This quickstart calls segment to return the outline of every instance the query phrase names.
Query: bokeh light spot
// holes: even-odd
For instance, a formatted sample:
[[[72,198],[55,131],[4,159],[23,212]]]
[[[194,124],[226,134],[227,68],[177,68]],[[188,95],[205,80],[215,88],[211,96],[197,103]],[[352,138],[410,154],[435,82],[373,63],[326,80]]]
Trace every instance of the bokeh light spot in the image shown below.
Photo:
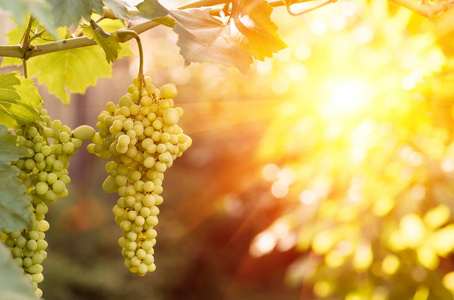
[[[271,233],[267,231],[258,234],[254,239],[251,245],[250,249],[250,253],[252,256],[259,257],[269,253],[273,250],[276,245],[276,237]]]
[[[309,58],[311,55],[311,51],[310,47],[306,44],[301,43],[295,48],[294,53],[297,59],[303,61],[309,59]]]
[[[278,198],[282,198],[286,196],[288,193],[289,189],[288,185],[286,185],[279,181],[277,181],[272,184],[271,191],[274,197]]]
[[[329,23],[331,28],[336,31],[338,31],[342,30],[346,27],[347,23],[347,21],[345,17],[341,15],[335,15],[329,19]]]
[[[317,18],[313,20],[310,25],[311,29],[312,32],[317,35],[322,35],[326,32],[328,28],[327,24],[325,20],[320,18]]]
[[[270,181],[274,181],[278,179],[279,169],[279,168],[277,165],[273,164],[269,164],[265,165],[262,171],[262,174],[265,180]]]
[[[286,76],[280,75],[271,82],[271,88],[275,94],[280,95],[285,94],[288,90],[290,86],[289,80],[288,80]]]
[[[356,41],[360,44],[364,44],[370,42],[373,38],[374,34],[373,33],[373,29],[368,26],[365,25],[355,28],[354,33]]]
[[[314,191],[310,190],[306,190],[302,192],[301,192],[299,196],[300,202],[306,205],[309,205],[313,203],[318,199],[317,195]]]
[[[454,292],[454,272],[450,272],[446,274],[445,275],[443,278],[443,283],[444,287],[448,289],[453,292]]]

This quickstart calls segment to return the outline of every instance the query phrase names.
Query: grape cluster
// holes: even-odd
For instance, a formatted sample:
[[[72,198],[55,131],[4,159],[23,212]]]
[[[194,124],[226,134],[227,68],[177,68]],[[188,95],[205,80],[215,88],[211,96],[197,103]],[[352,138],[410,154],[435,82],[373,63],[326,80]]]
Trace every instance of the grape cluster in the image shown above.
[[[19,144],[28,149],[28,154],[13,164],[20,169],[19,179],[27,187],[26,195],[30,202],[30,210],[32,210],[32,227],[21,231],[3,232],[4,241],[9,248],[17,264],[22,267],[25,273],[32,281],[35,292],[38,297],[42,297],[42,290],[38,288],[38,284],[42,282],[44,278],[42,273],[43,269],[42,262],[47,256],[46,249],[48,245],[45,239],[45,233],[49,228],[49,223],[45,220],[45,216],[48,211],[48,204],[56,202],[58,198],[62,198],[68,195],[67,185],[72,181],[68,175],[69,157],[75,155],[76,149],[81,147],[84,140],[90,139],[95,132],[93,128],[83,126],[72,132],[68,126],[62,125],[61,121],[57,120],[52,121],[45,108],[38,108],[42,120],[23,126],[14,132],[18,138]]]
[[[103,184],[104,191],[108,193],[118,192],[119,199],[113,210],[115,221],[120,227],[124,234],[119,240],[126,267],[132,272],[142,276],[156,269],[153,256],[157,233],[154,228],[158,223],[159,206],[163,201],[162,197],[164,173],[173,163],[176,158],[181,156],[186,149],[191,146],[192,141],[177,124],[179,117],[184,113],[181,107],[174,108],[174,98],[177,92],[175,86],[171,84],[164,85],[160,90],[153,85],[150,77],[145,77],[146,86],[140,98],[138,79],[128,89],[128,93],[121,97],[117,106],[112,102],[106,103],[106,110],[101,112],[96,126],[99,130],[92,139],[93,143],[87,146],[88,151],[108,160],[112,156],[112,161],[107,162],[106,169],[108,176]]]

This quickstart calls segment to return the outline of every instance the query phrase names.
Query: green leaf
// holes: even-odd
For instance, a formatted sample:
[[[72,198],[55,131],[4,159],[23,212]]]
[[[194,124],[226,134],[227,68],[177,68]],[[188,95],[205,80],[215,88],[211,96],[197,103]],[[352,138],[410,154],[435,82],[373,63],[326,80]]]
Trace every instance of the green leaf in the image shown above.
[[[29,153],[25,148],[17,145],[17,139],[15,135],[10,134],[6,126],[0,124],[0,165],[9,165],[11,161],[16,161],[20,158]],[[18,168],[13,168],[16,169]]]
[[[108,19],[104,19],[97,23],[99,24],[105,32],[110,32],[124,28],[123,24],[120,20]],[[130,49],[132,43],[128,42],[124,42],[126,43],[120,43],[121,48],[118,54],[118,58],[120,59],[127,56],[133,56],[134,52]]]
[[[117,0],[103,0],[104,5],[110,9],[111,9],[115,16],[120,19],[125,19],[129,14],[127,7],[127,3],[123,2],[125,1]]]
[[[5,230],[13,231],[26,229],[31,227],[31,204],[25,195],[26,190],[25,186],[21,184],[17,176],[19,175],[19,169],[11,165],[11,161],[15,161],[27,154],[27,149],[21,146],[17,145],[17,140],[16,136],[10,134],[5,125],[0,125],[0,211],[0,231]]]
[[[24,276],[23,272],[16,264],[13,259],[10,251],[5,244],[0,242],[0,299],[9,300],[38,300],[38,298],[33,291],[31,282],[28,278]]]
[[[37,10],[48,10],[49,8],[45,1],[35,0],[36,1],[18,0],[13,1],[7,0],[0,0],[0,7],[6,10],[11,12],[15,20],[20,24],[25,24],[28,20],[28,15],[31,11],[30,7],[34,7]]]
[[[108,33],[124,28],[124,27],[121,21],[119,20],[111,19],[105,18],[107,19],[103,19],[97,23],[100,27],[101,26],[104,31]]]
[[[83,18],[88,21],[93,11],[103,15],[103,4],[102,0],[48,0],[49,4],[50,4],[54,19],[53,19],[55,26],[63,26],[78,25],[82,17]]]
[[[95,86],[98,78],[103,77],[111,77],[112,69],[111,65],[105,60],[103,50],[97,46],[86,47],[60,51],[31,58],[28,62],[28,68],[29,76],[37,76],[39,84],[43,83],[47,85],[50,92],[56,95],[64,104],[68,104],[70,100],[70,96],[68,92],[75,93],[84,93],[88,86]]]
[[[169,11],[156,0],[146,0],[143,2],[138,4],[136,7],[140,12],[138,15],[145,18],[153,20],[153,19],[158,18],[164,17],[168,15]]]
[[[0,0],[0,6],[6,10],[11,11],[16,22],[21,25],[26,25],[28,18],[29,14],[36,18],[40,23],[44,25],[49,33],[56,37],[57,35],[57,27],[51,21],[53,13],[50,6],[48,2],[43,0]]]
[[[131,56],[135,55],[134,54],[134,53],[131,49],[131,43],[129,42],[125,42],[120,44],[121,49],[118,54],[118,58],[120,59],[124,57]]]
[[[5,125],[10,128],[14,128],[40,119],[39,113],[35,109],[43,104],[42,99],[38,92],[37,88],[33,86],[34,82],[19,75],[19,72],[11,72],[13,73],[0,74],[0,123]]]
[[[98,45],[102,48],[105,53],[107,61],[111,63],[118,58],[118,54],[121,49],[116,33],[109,34],[104,31],[101,26],[97,24],[92,20],[90,21],[91,27],[82,27],[84,34],[89,38],[95,40]]]

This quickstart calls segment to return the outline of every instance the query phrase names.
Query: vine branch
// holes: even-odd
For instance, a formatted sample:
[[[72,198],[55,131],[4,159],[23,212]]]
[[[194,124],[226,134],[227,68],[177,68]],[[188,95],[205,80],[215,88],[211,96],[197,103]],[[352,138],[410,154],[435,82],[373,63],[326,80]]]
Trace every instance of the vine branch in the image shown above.
[[[31,41],[43,33],[41,32],[30,38],[25,34],[23,45],[0,45],[0,57],[10,57],[23,59],[59,51],[72,49],[96,45],[96,42],[86,37],[76,37],[37,45],[32,48],[29,47]],[[429,4],[425,2],[417,3],[412,0],[388,0],[396,4],[407,8],[416,13],[428,18],[431,18],[441,13],[454,6],[454,0],[448,0],[434,4]],[[126,42],[134,37],[126,31],[133,31],[140,34],[161,24],[151,21],[133,26],[127,30],[123,29],[116,31],[120,42]],[[198,8],[206,6],[224,5],[232,0],[201,0],[179,7],[178,9]],[[276,7],[285,6],[289,9],[286,2],[282,0],[271,0],[267,3],[272,7]],[[104,17],[109,18],[116,18],[111,9],[104,9]],[[316,7],[317,8],[333,2],[335,0],[329,0],[323,4]],[[129,12],[133,15],[139,11],[134,10]],[[28,25],[31,28],[32,21]]]
[[[23,43],[21,49],[21,51],[23,54],[22,58],[23,64],[22,63],[23,69],[23,73],[25,78],[29,78],[28,77],[27,63],[26,62],[28,58],[27,56],[27,52],[30,46],[30,34],[34,19],[33,17],[30,17],[27,28],[26,29],[24,33],[24,38]]]
[[[297,13],[296,13],[291,10],[291,5],[286,5],[287,12],[292,16],[297,16],[311,12],[329,4],[337,2],[337,0],[328,0],[324,2],[315,6]]]
[[[30,43],[35,39],[39,37],[45,33],[47,31],[44,29],[40,31],[41,32],[36,33],[29,39],[29,43]]]
[[[433,4],[429,4],[425,2],[417,3],[411,0],[388,0],[396,4],[404,7],[429,19],[442,13],[450,8],[454,7],[454,0],[443,1],[438,3]]]
[[[28,25],[24,34],[24,40],[22,46],[22,48],[24,51],[25,52],[29,46],[30,42],[30,33],[32,25],[33,25],[34,19],[33,17],[30,17],[28,24]]]
[[[76,37],[74,38],[51,42],[37,45],[32,49],[25,50],[26,54],[28,52],[27,58],[54,52],[96,45],[96,42],[86,37]],[[123,43],[133,38],[130,31],[133,31],[139,34],[159,25],[159,23],[150,21],[132,27],[128,30],[121,29],[116,31],[119,41]],[[8,57],[23,58],[24,56],[24,50],[18,45],[8,45],[4,46],[0,46],[0,56]]]

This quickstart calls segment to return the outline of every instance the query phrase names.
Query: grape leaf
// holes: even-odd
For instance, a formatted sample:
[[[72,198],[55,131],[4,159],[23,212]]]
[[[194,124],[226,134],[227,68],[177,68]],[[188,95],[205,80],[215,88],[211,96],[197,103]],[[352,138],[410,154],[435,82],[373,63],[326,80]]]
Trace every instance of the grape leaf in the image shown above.
[[[31,58],[28,62],[28,70],[29,76],[37,76],[39,84],[44,83],[48,86],[50,92],[56,95],[64,104],[68,104],[70,100],[70,96],[66,89],[73,93],[84,93],[88,86],[95,86],[98,78],[103,77],[111,77],[112,67],[104,58],[103,50],[97,46],[86,47],[60,51]]]
[[[145,18],[153,20],[153,19],[157,18],[161,18],[167,16],[169,12],[169,10],[163,6],[156,0],[145,0],[137,5],[136,7],[140,12],[138,15]]]
[[[128,9],[126,7],[127,5],[128,4],[120,0],[103,0],[104,5],[105,5],[110,9],[111,9],[115,16],[118,18],[123,20],[124,19],[129,15]]]
[[[226,65],[237,67],[241,72],[245,73],[253,61],[253,58],[242,40],[242,37],[238,37],[238,31],[233,31],[232,27],[209,15],[210,8],[203,9],[171,10],[169,14],[176,20],[176,24],[173,29],[179,36],[177,44],[180,48],[180,53],[185,59],[187,66],[192,62],[202,62],[209,61]]]
[[[29,14],[36,18],[40,23],[44,25],[49,33],[54,36],[57,36],[57,27],[51,22],[51,18],[53,14],[50,6],[47,1],[41,0],[0,0],[0,6],[6,10],[11,11],[16,22],[20,25],[26,25],[28,18]]]
[[[106,18],[107,19],[103,19],[97,23],[98,25],[102,27],[102,28],[105,32],[109,33],[113,31],[121,29],[124,27],[121,21],[119,20],[112,19]]]
[[[21,125],[29,123],[40,119],[39,114],[35,108],[42,105],[43,102],[37,88],[33,86],[34,82],[19,75],[19,72],[11,72],[13,73],[0,74],[0,123],[5,125],[11,128],[15,128]]]
[[[171,28],[175,26],[175,20],[168,16],[164,16],[166,17],[157,17],[152,19],[152,21]],[[134,26],[145,23],[151,21],[149,20],[151,19],[142,17],[137,14],[134,15],[129,17],[128,20],[129,26]]]
[[[254,58],[262,60],[285,48],[286,44],[282,41],[277,33],[277,26],[271,21],[270,16],[272,9],[265,0],[237,0],[234,4],[231,17],[226,24],[210,15],[208,8],[200,9],[170,10],[169,15],[177,21],[173,29],[179,36],[177,45],[181,48],[180,53],[185,59],[185,63],[210,61],[236,67],[243,73],[247,71]]]
[[[172,28],[175,24],[175,20],[168,16],[169,10],[163,6],[156,0],[146,0],[135,7],[141,12],[134,15],[129,18],[130,24],[136,25],[152,20],[158,23]]]
[[[83,18],[88,21],[93,11],[103,15],[103,4],[102,0],[48,0],[49,5],[50,4],[53,15],[53,23],[57,26],[63,26],[78,25],[81,18]]]
[[[100,25],[104,31],[108,33],[123,28],[123,24],[120,20],[108,19],[104,19],[97,23]],[[128,42],[124,42],[126,43],[120,43],[120,50],[118,53],[118,58],[120,59],[127,56],[131,56],[134,55],[134,54],[130,48],[132,43]]]
[[[38,298],[33,291],[31,281],[24,276],[22,271],[13,260],[11,253],[7,247],[2,243],[0,241],[0,299],[9,300],[38,300]]]
[[[105,53],[107,61],[111,63],[118,58],[118,54],[121,49],[116,33],[109,34],[104,31],[101,26],[97,24],[92,20],[90,22],[91,26],[82,27],[84,34],[89,38],[95,40],[98,45],[102,48]]]
[[[120,43],[120,48],[121,48],[118,54],[118,59],[120,59],[127,56],[133,56],[134,54],[133,50],[132,52],[130,45],[131,46],[130,42]]]
[[[168,17],[164,17],[154,18],[153,21],[162,25],[172,28],[176,25],[175,20],[170,17],[166,16]]]
[[[287,47],[287,45],[282,41],[277,33],[277,27],[271,20],[270,16],[273,10],[271,6],[268,5],[267,1],[261,0],[238,0],[233,2],[232,18],[234,25],[246,38],[245,40],[255,57],[263,61],[267,57],[272,57],[273,54]]]
[[[0,124],[0,213],[0,231],[5,230],[13,231],[16,230],[21,230],[31,227],[31,210],[29,209],[31,204],[25,195],[26,190],[25,186],[21,184],[17,176],[19,175],[19,169],[11,165],[11,161],[15,161],[27,154],[27,150],[23,147],[17,145],[16,136],[9,134],[6,126]]]
[[[45,26],[47,30],[53,37],[58,37],[57,28],[63,26],[78,25],[81,19],[89,20],[93,11],[103,15],[103,5],[105,5],[120,19],[125,19],[128,14],[127,5],[124,1],[118,0],[33,0],[0,0],[0,7],[12,12],[15,20],[21,25],[25,25],[29,14],[35,17],[39,22]]]

